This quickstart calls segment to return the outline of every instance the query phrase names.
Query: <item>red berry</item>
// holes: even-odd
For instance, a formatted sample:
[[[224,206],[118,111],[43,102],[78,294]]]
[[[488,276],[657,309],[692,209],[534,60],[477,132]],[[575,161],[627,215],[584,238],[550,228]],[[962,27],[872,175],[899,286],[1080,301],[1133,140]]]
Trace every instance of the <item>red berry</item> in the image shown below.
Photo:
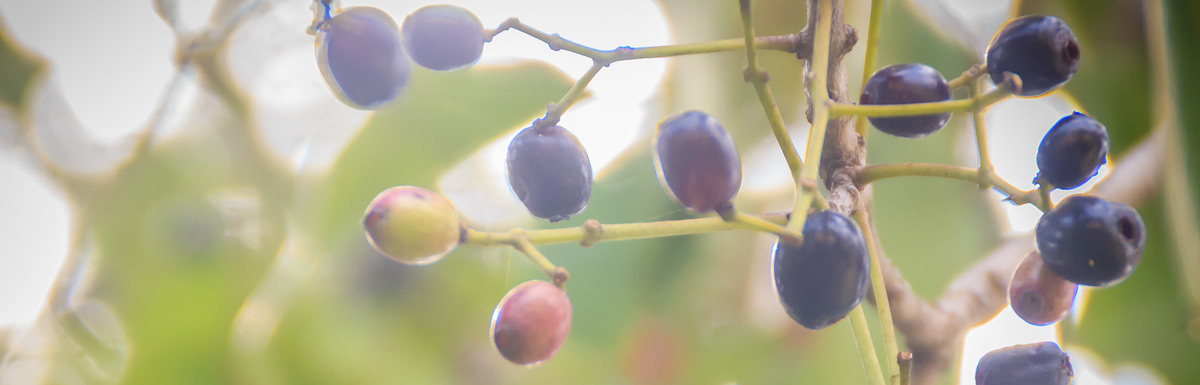
[[[495,308],[491,323],[491,334],[496,347],[507,360],[520,365],[536,365],[550,358],[562,345],[570,331],[572,314],[571,304],[565,292],[550,282],[533,280],[521,284],[509,291]]]
[[[1078,285],[1058,276],[1046,268],[1040,255],[1037,251],[1033,251],[1023,260],[1016,270],[1011,281],[1009,291],[1010,304],[1015,313],[1028,323],[1035,325],[1047,325],[1063,319],[1069,312],[1076,296]]]

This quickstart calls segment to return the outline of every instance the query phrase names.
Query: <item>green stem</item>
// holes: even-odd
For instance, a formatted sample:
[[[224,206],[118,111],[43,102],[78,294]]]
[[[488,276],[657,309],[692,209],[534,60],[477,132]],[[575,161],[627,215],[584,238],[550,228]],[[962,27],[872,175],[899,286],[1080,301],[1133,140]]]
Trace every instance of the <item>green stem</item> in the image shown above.
[[[1039,207],[1045,212],[1053,209],[1053,203],[1050,196],[1050,193],[1053,187],[1047,184],[1040,184],[1038,188],[1039,196],[1041,200],[1041,204]]]
[[[534,245],[539,245],[580,242],[586,239],[592,242],[652,238],[733,230],[754,230],[745,224],[736,222],[727,222],[716,216],[710,217],[667,221],[598,225],[599,231],[589,231],[586,224],[581,226],[557,229],[533,230],[520,231],[521,236]],[[511,232],[483,232],[467,228],[467,233],[462,243],[483,246],[512,245],[516,236]],[[786,214],[780,213],[755,215],[759,218],[770,223],[781,224],[786,221]]]
[[[746,228],[758,231],[776,234],[785,240],[790,243],[797,244],[801,241],[802,237],[800,233],[790,230],[780,224],[763,219],[759,217],[746,214],[736,210],[731,221],[741,224]]]
[[[601,50],[585,46],[564,38],[557,34],[549,34],[525,24],[512,17],[490,32],[489,40],[501,32],[512,28],[548,44],[552,50],[564,50],[593,59],[606,65],[615,62],[628,60],[679,56],[741,50],[748,44],[744,39],[729,39],[705,42],[643,47],[622,47],[611,50]],[[756,48],[795,53],[800,39],[799,34],[757,37],[753,41]]]
[[[862,81],[860,87],[864,87],[869,79],[876,64],[878,47],[878,43],[883,4],[883,0],[872,0],[870,14],[865,51]],[[860,117],[855,123],[855,130],[865,141],[869,132],[867,128],[867,120]]]
[[[958,77],[949,81],[948,84],[951,90],[963,87],[987,73],[985,64],[979,64],[971,67]]]
[[[925,115],[950,112],[981,111],[987,107],[1013,95],[1008,86],[1001,86],[987,93],[980,95],[972,94],[972,98],[937,102],[879,105],[865,105],[841,103],[830,103],[828,107],[832,115],[853,115],[871,117],[892,117]]]
[[[853,309],[849,315],[850,320],[854,335],[863,364],[867,372],[869,381],[873,385],[885,385],[884,378],[876,352],[872,342],[865,315],[861,304]]]
[[[873,227],[865,210],[857,210],[853,216],[861,229],[865,243],[867,244],[871,271],[871,282],[876,303],[876,308],[879,314],[885,345],[886,357],[893,357],[887,362],[892,385],[897,385],[900,377],[900,370],[898,361],[893,358],[898,357],[899,352],[895,328],[883,273]]]
[[[521,229],[517,229],[510,232],[511,240],[510,245],[527,256],[529,260],[546,273],[551,280],[555,279],[556,266],[547,259],[530,241]]]
[[[813,119],[808,138],[804,162],[796,185],[797,197],[792,211],[793,215],[787,226],[791,230],[798,232],[802,229],[807,216],[807,208],[811,206],[814,195],[819,195],[816,187],[821,153],[824,145],[825,133],[829,119],[827,77],[829,61],[829,50],[832,20],[832,9],[831,0],[820,0],[818,7],[818,17],[813,44],[813,59],[810,64],[811,70],[808,81],[809,92],[814,112]]]
[[[755,32],[752,24],[749,0],[739,0],[744,32],[745,48],[748,63],[745,72],[745,76],[753,85],[773,133],[782,151],[794,182],[799,179],[802,162],[786,128],[780,111],[774,98],[770,87],[766,84],[767,80],[766,72],[759,70],[755,45],[750,43],[755,40]]]
[[[1033,204],[1043,211],[1049,210],[1048,199],[1042,197],[1038,189],[1026,191],[1020,189],[991,172],[985,174],[979,169],[944,164],[911,162],[905,163],[870,165],[858,170],[855,179],[856,184],[861,186],[885,179],[908,176],[919,176],[936,177],[960,180],[975,183],[985,188],[992,187],[1009,197],[1016,204]]]
[[[944,164],[908,162],[904,163],[869,165],[859,170],[856,177],[856,184],[863,186],[879,180],[905,176],[923,176],[956,179],[976,183],[980,183],[978,169]]]
[[[976,139],[979,162],[979,176],[987,177],[993,174],[993,169],[988,151],[986,131],[984,115],[986,109],[976,106],[971,110],[974,130]],[[968,83],[968,91],[972,99],[976,99],[980,93],[980,88],[978,79]],[[984,187],[982,180],[979,186]],[[998,87],[995,92],[1002,88]]]
[[[600,62],[595,61],[592,66],[583,76],[579,78],[560,100],[553,105],[548,111],[540,124],[549,126],[557,124],[561,117],[578,99],[591,81],[605,65]]]

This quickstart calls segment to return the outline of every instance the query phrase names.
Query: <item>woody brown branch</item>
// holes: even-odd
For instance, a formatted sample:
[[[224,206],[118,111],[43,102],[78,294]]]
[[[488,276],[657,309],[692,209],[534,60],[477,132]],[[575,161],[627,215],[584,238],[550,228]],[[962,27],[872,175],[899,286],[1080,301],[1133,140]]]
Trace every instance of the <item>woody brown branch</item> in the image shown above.
[[[955,361],[967,330],[992,318],[1007,305],[1007,286],[1012,272],[1023,257],[1035,248],[1032,235],[1023,235],[1006,240],[953,280],[941,297],[932,303],[917,295],[879,245],[877,236],[874,247],[878,250],[895,326],[904,336],[913,353],[912,384],[935,384]],[[821,176],[830,193],[829,204],[831,209],[848,214],[858,210],[867,210],[870,227],[875,230],[871,212],[871,185],[860,190],[854,186],[852,174],[865,165],[866,155],[865,141],[854,131],[849,117],[837,117],[829,122],[820,166]],[[1155,192],[1160,184],[1166,128],[1160,126],[1155,132],[1123,157],[1108,178],[1088,193],[1132,205],[1142,202]],[[844,57],[857,41],[857,31],[844,22],[844,1],[832,0],[832,27],[827,84],[830,100],[849,104]],[[798,34],[800,41],[809,42],[816,24],[818,0],[808,0],[808,26]],[[811,43],[807,52],[802,47],[797,50],[797,57],[803,59],[811,58]],[[811,95],[809,95],[807,118],[812,121]],[[812,73],[811,61],[805,61],[805,72]]]
[[[844,115],[830,119],[827,126],[820,167],[820,175],[830,193],[829,205],[832,210],[849,215],[859,207],[859,191],[853,182],[853,171],[865,165],[866,153],[864,140],[854,131],[851,118]],[[832,12],[829,68],[824,71],[827,75],[828,95],[831,101],[842,103],[850,103],[845,66],[843,61],[845,56],[858,41],[857,30],[844,22],[844,0],[832,0]],[[817,0],[810,0],[808,10],[808,24],[798,35],[802,36],[812,36],[817,20]],[[807,118],[811,123],[813,116],[812,96],[805,87],[808,99]],[[813,74],[812,61],[808,59],[805,63],[805,74]],[[799,58],[811,57],[811,52],[797,52]]]

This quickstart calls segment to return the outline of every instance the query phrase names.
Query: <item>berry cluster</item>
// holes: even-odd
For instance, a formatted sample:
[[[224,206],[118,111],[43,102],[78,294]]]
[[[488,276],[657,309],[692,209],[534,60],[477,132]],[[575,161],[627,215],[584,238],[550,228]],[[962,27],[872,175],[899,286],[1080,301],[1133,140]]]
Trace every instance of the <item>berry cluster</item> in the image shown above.
[[[668,196],[695,214],[715,213],[724,221],[780,235],[772,252],[773,280],[783,310],[801,326],[820,330],[845,318],[864,300],[872,274],[869,247],[861,227],[845,213],[821,209],[806,215],[799,233],[753,216],[737,213],[732,204],[742,182],[741,156],[730,134],[714,117],[694,110],[667,117],[657,127],[652,146],[654,167]],[[1075,113],[1060,120],[1046,134],[1037,153],[1040,206],[1046,211],[1036,227],[1037,250],[1027,256],[1013,274],[1009,291],[1013,311],[1031,324],[1044,325],[1060,321],[1069,311],[1079,285],[1108,286],[1127,278],[1138,264],[1145,245],[1145,227],[1136,209],[1090,195],[1071,196],[1052,209],[1047,193],[1054,188],[1074,189],[1093,177],[1106,159],[1109,140],[1104,126],[1085,114]],[[477,18],[462,8],[441,5],[421,8],[407,16],[401,29],[384,12],[371,8],[352,8],[330,16],[326,0],[326,16],[317,22],[319,59],[324,76],[335,93],[354,108],[375,108],[395,98],[408,75],[408,57],[423,67],[441,71],[461,68],[477,61],[487,38]],[[512,138],[506,163],[509,186],[531,215],[555,223],[584,211],[591,194],[593,169],[583,144],[548,113]],[[555,281],[527,281],[508,292],[492,313],[491,335],[501,355],[517,365],[535,365],[551,357],[563,345],[571,326],[571,304],[564,290],[566,271],[545,261],[522,231],[514,231],[489,244],[511,245],[538,263]],[[469,242],[471,233],[446,198],[418,187],[404,186],[385,190],[370,203],[362,223],[372,245],[382,253],[401,262],[420,265],[435,262],[459,244]],[[1005,92],[1024,98],[1054,91],[1072,77],[1079,64],[1079,45],[1068,26],[1054,16],[1026,16],[1011,21],[999,30],[987,50],[986,73]],[[988,354],[977,367],[977,384],[1066,384],[1073,375],[1068,357],[1052,342],[1005,348]],[[951,101],[951,84],[936,70],[921,63],[891,65],[875,72],[863,86],[859,105],[901,107]],[[869,121],[883,133],[916,139],[937,132],[950,120],[950,109],[929,114],[870,115]],[[582,227],[581,244],[590,244],[601,231],[597,223]]]
[[[453,70],[471,65],[479,59],[485,39],[482,25],[476,16],[463,8],[449,5],[434,5],[421,8],[406,17],[401,28],[387,13],[372,7],[352,7],[335,14],[330,0],[318,0],[319,16],[315,22],[317,60],[327,84],[342,101],[349,106],[361,109],[377,109],[395,99],[406,84],[410,71],[409,58],[425,68],[441,71]]]

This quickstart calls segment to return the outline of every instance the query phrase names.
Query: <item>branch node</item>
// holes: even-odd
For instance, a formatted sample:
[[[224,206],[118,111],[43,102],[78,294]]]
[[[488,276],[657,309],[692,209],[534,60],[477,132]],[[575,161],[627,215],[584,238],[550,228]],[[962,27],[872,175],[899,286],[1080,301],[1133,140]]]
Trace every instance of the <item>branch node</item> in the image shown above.
[[[589,219],[584,222],[583,226],[584,234],[579,243],[582,246],[587,247],[591,246],[601,238],[604,230],[601,224],[596,219]]]

